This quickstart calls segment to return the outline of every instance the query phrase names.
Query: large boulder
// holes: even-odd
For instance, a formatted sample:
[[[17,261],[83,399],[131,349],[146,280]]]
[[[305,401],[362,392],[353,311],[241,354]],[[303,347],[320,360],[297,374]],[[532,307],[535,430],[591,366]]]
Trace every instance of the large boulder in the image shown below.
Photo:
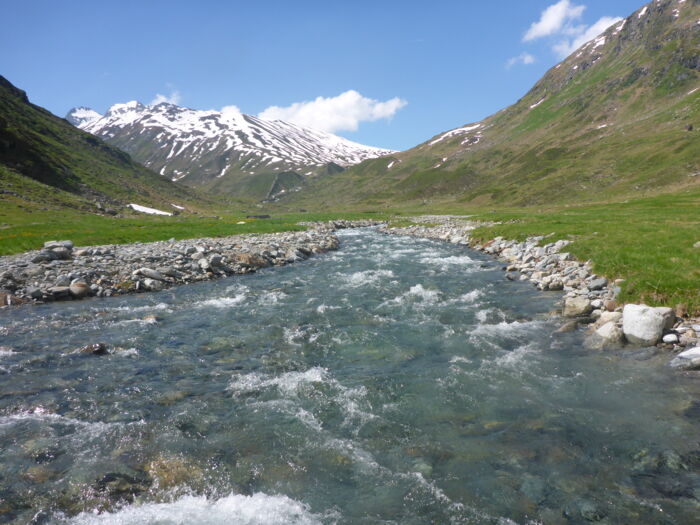
[[[588,298],[581,296],[571,297],[566,299],[564,304],[563,313],[563,317],[578,317],[590,314],[593,309],[591,302]]]
[[[696,347],[680,353],[669,363],[671,367],[684,370],[696,370],[700,369],[700,347]]]
[[[624,307],[623,314],[623,332],[628,341],[633,344],[644,346],[651,346],[657,344],[661,339],[665,330],[671,329],[675,322],[675,314],[673,309],[665,307],[651,307],[644,305],[639,305],[629,304]]]

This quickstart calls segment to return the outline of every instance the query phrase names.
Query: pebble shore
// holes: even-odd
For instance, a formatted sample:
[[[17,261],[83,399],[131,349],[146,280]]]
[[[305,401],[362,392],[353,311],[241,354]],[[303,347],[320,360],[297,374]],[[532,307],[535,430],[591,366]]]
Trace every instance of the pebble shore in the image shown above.
[[[208,238],[114,245],[75,247],[71,241],[51,241],[44,244],[44,249],[0,258],[0,306],[82,299],[88,297],[103,297],[162,290],[176,285],[216,279],[232,275],[251,273],[261,268],[286,265],[339,248],[339,241],[334,232],[339,229],[378,225],[376,221],[334,221],[329,223],[308,224],[308,231],[241,235],[218,238]]]
[[[410,219],[419,224],[405,227],[383,227],[379,230],[387,234],[412,236],[464,245],[491,255],[504,262],[505,277],[510,280],[528,281],[542,291],[559,291],[564,294],[561,315],[568,320],[558,329],[559,333],[575,330],[584,325],[588,331],[587,346],[597,349],[617,347],[627,344],[643,347],[658,346],[666,350],[680,352],[671,363],[673,367],[685,370],[700,370],[699,320],[679,318],[671,308],[627,304],[623,305],[618,302],[622,280],[611,282],[605,277],[594,274],[591,261],[580,262],[564,249],[571,243],[567,239],[545,244],[546,236],[535,236],[519,242],[498,237],[483,244],[477,242],[469,236],[472,230],[486,224],[452,216],[423,216]]]

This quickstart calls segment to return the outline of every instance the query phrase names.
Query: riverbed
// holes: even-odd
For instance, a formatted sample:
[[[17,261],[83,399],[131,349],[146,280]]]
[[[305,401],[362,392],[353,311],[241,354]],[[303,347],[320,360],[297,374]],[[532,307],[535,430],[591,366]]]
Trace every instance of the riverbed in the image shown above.
[[[668,369],[669,356],[658,349],[591,351],[583,346],[583,333],[552,334],[562,322],[551,315],[562,293],[536,291],[530,284],[505,280],[498,262],[466,247],[363,230],[340,232],[341,249],[293,265],[141,295],[13,308],[0,316],[0,523],[220,523],[500,523],[692,523],[700,511],[700,386],[695,378]],[[107,344],[109,355],[88,355],[76,351],[96,341]]]

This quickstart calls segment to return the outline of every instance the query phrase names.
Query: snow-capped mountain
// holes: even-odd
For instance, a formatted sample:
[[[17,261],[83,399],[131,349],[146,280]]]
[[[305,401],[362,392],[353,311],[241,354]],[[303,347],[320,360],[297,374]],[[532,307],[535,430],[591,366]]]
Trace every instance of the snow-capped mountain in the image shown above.
[[[72,109],[66,117],[69,122],[75,126],[80,128],[88,123],[101,118],[103,116],[95,111],[89,108],[85,107],[77,107]]]
[[[87,108],[75,108],[65,117],[76,126],[101,138],[127,152],[138,161],[164,176],[192,185],[212,187],[221,187],[219,179],[248,177],[253,175],[292,172],[302,175],[312,175],[352,165],[367,159],[388,154],[392,151],[362,145],[332,134],[302,127],[283,121],[270,121],[243,114],[236,110],[210,111],[193,110],[164,102],[150,106],[134,101],[113,105],[104,116]]]

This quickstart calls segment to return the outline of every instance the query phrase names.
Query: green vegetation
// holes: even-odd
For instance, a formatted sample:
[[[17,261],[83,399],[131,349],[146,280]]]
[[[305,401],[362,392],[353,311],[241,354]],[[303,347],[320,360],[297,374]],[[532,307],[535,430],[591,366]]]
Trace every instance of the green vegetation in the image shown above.
[[[643,302],[653,305],[683,306],[692,314],[700,315],[700,249],[692,246],[700,240],[700,188],[691,191],[623,202],[541,210],[509,210],[477,214],[476,219],[502,222],[498,226],[480,228],[474,232],[474,238],[485,240],[500,236],[510,239],[524,240],[528,236],[553,234],[546,242],[565,238],[574,242],[567,248],[578,260],[594,262],[594,271],[611,279],[623,278],[621,301],[627,302]]]
[[[263,214],[260,210],[234,213],[226,212],[216,216],[183,215],[174,217],[141,215],[130,217],[113,217],[87,213],[82,207],[83,203],[78,199],[71,200],[69,195],[51,199],[50,195],[38,191],[44,197],[34,202],[9,194],[3,194],[2,205],[0,209],[0,256],[40,248],[47,240],[70,239],[78,245],[112,244],[206,237],[216,237],[252,233],[266,233],[303,230],[307,228],[299,225],[299,221],[327,221],[337,219],[360,219],[367,218],[381,220],[388,219],[387,215],[368,213],[282,213],[267,219],[248,219],[247,215]]]

